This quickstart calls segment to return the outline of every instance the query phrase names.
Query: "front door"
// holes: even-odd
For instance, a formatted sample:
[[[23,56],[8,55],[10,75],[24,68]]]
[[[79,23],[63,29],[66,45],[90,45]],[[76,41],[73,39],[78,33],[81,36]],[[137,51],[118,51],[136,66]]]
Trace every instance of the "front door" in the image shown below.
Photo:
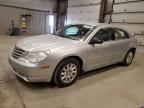
[[[96,37],[97,38],[104,41],[102,42],[104,43],[89,44],[87,46],[87,66],[88,70],[94,69],[97,68],[102,67],[110,63],[111,61],[110,62],[111,58],[111,53],[109,48],[110,42],[109,44],[110,36],[110,30],[108,28],[104,28],[104,29],[97,30],[99,31],[94,35],[92,39]]]

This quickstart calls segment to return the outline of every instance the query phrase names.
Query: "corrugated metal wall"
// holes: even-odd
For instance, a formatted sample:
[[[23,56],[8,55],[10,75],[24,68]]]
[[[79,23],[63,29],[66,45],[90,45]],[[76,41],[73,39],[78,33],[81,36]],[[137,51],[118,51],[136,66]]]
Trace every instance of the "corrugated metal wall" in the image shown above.
[[[100,10],[100,6],[101,0],[69,0],[68,3],[68,9],[67,20],[67,24],[83,23],[84,24],[94,24],[98,23],[99,19]]]
[[[28,35],[33,35],[44,34],[46,31],[46,16],[48,13],[49,12],[55,12],[56,6],[56,0],[0,0],[0,34],[5,34],[11,26],[11,20],[14,20],[14,23],[16,27],[20,27],[20,16],[23,14],[30,14],[32,15],[32,19],[29,30],[28,31]]]
[[[20,16],[23,14],[31,14],[32,16],[32,20],[30,25],[30,29],[28,30],[28,34],[31,35],[44,34],[45,32],[46,22],[45,18],[46,16],[46,12],[45,12],[30,10],[15,8],[10,7],[0,6],[0,34],[5,34],[11,26],[11,20],[14,20],[14,26],[16,27],[20,27]]]
[[[123,27],[126,28],[132,32],[137,34],[136,37],[138,38],[139,42],[140,45],[144,45],[144,0],[114,0],[113,9],[111,10],[113,10],[111,14],[107,14],[105,18],[105,22],[118,25]]]

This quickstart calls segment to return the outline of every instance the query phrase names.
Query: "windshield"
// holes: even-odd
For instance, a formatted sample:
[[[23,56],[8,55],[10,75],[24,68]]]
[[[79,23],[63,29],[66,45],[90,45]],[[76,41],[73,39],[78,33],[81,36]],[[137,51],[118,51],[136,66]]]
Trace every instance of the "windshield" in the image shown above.
[[[73,39],[78,40],[84,38],[93,28],[93,26],[85,25],[71,25],[67,26],[63,28],[55,33],[54,34],[54,35],[61,36],[61,37]]]

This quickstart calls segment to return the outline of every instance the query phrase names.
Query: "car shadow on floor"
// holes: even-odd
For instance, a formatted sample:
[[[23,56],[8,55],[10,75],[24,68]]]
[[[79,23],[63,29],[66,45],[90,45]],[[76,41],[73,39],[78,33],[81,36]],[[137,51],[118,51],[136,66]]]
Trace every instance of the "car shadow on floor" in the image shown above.
[[[52,88],[56,88],[57,87],[54,82],[48,82],[50,83],[46,82],[38,82],[30,83],[26,82],[18,77],[17,78],[21,83],[22,84],[26,86],[31,89],[39,89]],[[91,76],[100,74],[108,71],[115,68],[120,67],[120,65],[118,64],[113,64],[115,65],[111,65],[103,68],[93,70],[85,73],[86,72],[82,72],[79,78],[78,77],[78,81],[79,81],[86,78]]]
[[[115,64],[104,67],[97,69],[92,70],[87,72],[82,72],[82,73],[79,78],[80,80],[85,78],[88,77],[99,74],[106,72],[113,69],[121,66],[118,62],[117,64]]]
[[[35,89],[39,89],[50,88],[54,88],[57,86],[53,83],[55,82],[27,82],[16,76],[18,80],[19,81],[24,85],[28,87],[28,88]]]

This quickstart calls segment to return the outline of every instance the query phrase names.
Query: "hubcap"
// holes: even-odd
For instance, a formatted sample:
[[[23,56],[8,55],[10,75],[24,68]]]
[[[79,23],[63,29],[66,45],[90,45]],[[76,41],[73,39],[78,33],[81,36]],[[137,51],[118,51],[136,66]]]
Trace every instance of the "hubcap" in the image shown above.
[[[62,70],[61,73],[61,78],[62,82],[67,83],[69,83],[73,81],[77,75],[77,66],[75,64],[71,63],[66,65],[65,65]]]
[[[129,65],[132,61],[133,57],[133,53],[131,52],[129,52],[129,55],[128,53],[126,61]]]

